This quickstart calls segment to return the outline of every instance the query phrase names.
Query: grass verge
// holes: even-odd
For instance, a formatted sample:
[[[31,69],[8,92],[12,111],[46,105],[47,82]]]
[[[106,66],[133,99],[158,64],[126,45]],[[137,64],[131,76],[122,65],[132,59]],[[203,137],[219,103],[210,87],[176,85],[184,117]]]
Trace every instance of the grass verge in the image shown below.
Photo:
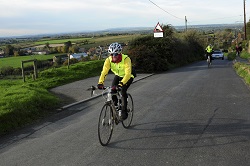
[[[234,64],[234,67],[238,75],[242,77],[245,81],[247,85],[250,85],[250,68],[249,64],[237,62]]]
[[[80,62],[76,64],[71,65],[69,69],[65,66],[58,68],[53,68],[40,72],[37,80],[32,80],[31,78],[27,78],[25,83],[20,79],[16,79],[0,80],[0,99],[0,135],[2,135],[31,123],[44,117],[56,111],[60,104],[60,100],[55,96],[48,91],[51,88],[66,84],[75,81],[99,75],[101,71],[104,60],[101,61],[96,61]]]

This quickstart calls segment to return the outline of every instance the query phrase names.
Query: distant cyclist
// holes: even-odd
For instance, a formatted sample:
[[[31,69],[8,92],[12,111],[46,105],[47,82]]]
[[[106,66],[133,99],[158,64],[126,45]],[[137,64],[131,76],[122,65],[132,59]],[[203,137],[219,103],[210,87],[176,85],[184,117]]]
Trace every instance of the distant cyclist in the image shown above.
[[[210,64],[212,64],[212,58],[213,48],[211,44],[210,44],[206,47],[205,51],[206,49],[206,55],[207,59],[209,55],[210,58]]]
[[[105,61],[103,67],[99,80],[98,85],[97,84],[98,89],[103,89],[105,79],[110,69],[115,75],[112,84],[112,92],[115,93],[116,91],[116,87],[120,87],[121,88],[122,96],[122,106],[121,119],[124,120],[126,119],[128,115],[127,110],[127,90],[133,81],[134,77],[131,73],[132,71],[131,59],[127,56],[129,55],[122,54],[122,48],[120,44],[116,42],[110,45],[108,51],[110,55]],[[116,106],[118,102],[118,101],[117,97],[114,95],[112,98],[115,104]]]

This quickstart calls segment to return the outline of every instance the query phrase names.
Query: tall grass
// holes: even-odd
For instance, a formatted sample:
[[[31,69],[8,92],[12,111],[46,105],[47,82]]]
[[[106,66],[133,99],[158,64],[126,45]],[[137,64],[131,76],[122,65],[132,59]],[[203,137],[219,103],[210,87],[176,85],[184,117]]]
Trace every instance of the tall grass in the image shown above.
[[[246,52],[247,51],[242,51],[240,55],[241,58],[248,59],[250,58],[250,53]]]
[[[242,77],[249,86],[250,84],[250,66],[247,64],[238,62],[234,64],[234,67],[238,75]]]

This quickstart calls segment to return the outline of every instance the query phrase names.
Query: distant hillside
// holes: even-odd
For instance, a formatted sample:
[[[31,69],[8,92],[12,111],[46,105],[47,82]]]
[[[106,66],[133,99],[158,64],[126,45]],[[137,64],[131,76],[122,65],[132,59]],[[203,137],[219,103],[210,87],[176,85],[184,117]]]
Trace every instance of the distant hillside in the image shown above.
[[[5,39],[16,38],[40,38],[50,36],[48,37],[62,36],[66,36],[85,35],[103,34],[122,33],[152,33],[154,29],[154,27],[125,27],[121,28],[113,28],[102,30],[97,31],[93,31],[73,32],[66,33],[52,34],[42,34],[34,35],[16,36],[0,38],[0,41]],[[187,28],[190,29],[195,29],[207,31],[208,30],[214,30],[231,29],[235,29],[242,28],[243,26],[243,24],[208,24],[206,25],[188,25]],[[187,27],[183,26],[172,26],[177,30],[183,30]]]

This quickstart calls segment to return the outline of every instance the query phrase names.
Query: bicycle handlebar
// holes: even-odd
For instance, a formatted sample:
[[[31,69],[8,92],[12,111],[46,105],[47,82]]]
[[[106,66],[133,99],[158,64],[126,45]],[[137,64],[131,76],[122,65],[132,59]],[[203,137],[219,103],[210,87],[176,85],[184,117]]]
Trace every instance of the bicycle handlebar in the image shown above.
[[[105,90],[110,88],[111,89],[113,88],[110,86],[104,86],[102,87],[104,88],[100,89],[96,86],[93,86],[93,85],[87,90],[92,90],[93,91],[97,89],[99,90]],[[117,86],[116,85],[115,90],[120,91],[121,91],[121,87]]]
[[[103,90],[102,94],[106,93],[105,92],[105,90],[112,89],[110,86],[104,86],[102,87],[104,88],[100,89],[96,86],[94,86],[92,85],[91,87],[86,90],[91,90],[91,98],[94,94],[95,90],[99,89],[98,90]],[[121,88],[117,86],[116,86],[115,90],[120,91],[121,91]]]

